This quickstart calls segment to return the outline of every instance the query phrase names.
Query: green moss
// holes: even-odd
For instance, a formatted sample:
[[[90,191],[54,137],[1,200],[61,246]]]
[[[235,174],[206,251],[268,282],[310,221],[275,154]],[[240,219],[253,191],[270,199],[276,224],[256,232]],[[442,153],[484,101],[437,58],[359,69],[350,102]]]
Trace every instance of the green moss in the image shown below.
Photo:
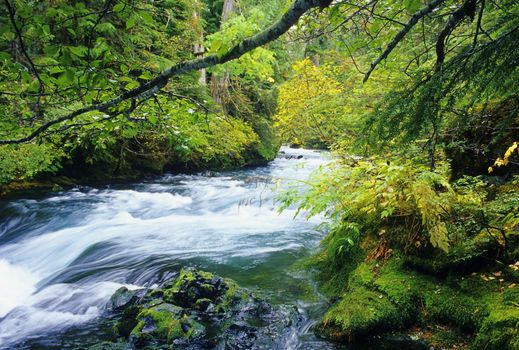
[[[383,331],[389,328],[398,328],[404,325],[406,320],[401,319],[399,310],[387,297],[380,293],[361,286],[359,286],[350,290],[343,298],[326,313],[323,319],[317,328],[318,332],[328,338],[335,340],[341,340],[352,341],[361,336]]]
[[[409,255],[405,256],[406,264],[414,269],[440,277],[444,277],[452,273],[460,275],[464,275],[476,271],[488,263],[489,259],[496,255],[500,248],[499,243],[494,240],[485,232],[472,237],[464,237],[461,242],[452,245],[448,253],[436,249],[428,254],[421,253],[419,256],[415,255]]]
[[[423,281],[416,283],[415,276],[406,274],[401,271],[401,263],[395,260],[378,271],[376,265],[368,263],[362,263],[350,275],[349,284],[350,288],[342,297],[341,301],[331,308],[324,317],[318,328],[320,333],[329,338],[338,339],[353,340],[363,335],[403,328],[415,320],[417,314],[418,302],[417,293]]]
[[[240,300],[245,299],[249,297],[245,290],[241,289],[233,280],[228,279],[224,279],[225,282],[228,287],[228,288],[223,297],[223,299],[222,303],[225,309],[226,308],[227,308]]]
[[[405,267],[402,259],[395,255],[384,264],[362,262],[349,275],[348,290],[340,296],[340,300],[327,311],[317,328],[318,333],[333,340],[352,341],[366,335],[373,335],[405,328],[413,324],[429,325],[434,324],[449,325],[468,334],[476,334],[475,349],[519,349],[519,288],[501,279],[502,273],[498,271],[484,275],[475,275],[440,280]]]
[[[176,339],[182,339],[189,340],[200,335],[204,331],[204,327],[189,317],[183,314],[183,309],[174,305],[164,303],[154,307],[142,310],[137,317],[138,323],[130,334],[137,340],[137,344],[142,344],[151,339],[158,340],[167,341],[168,345]]]
[[[136,326],[138,322],[136,319],[137,315],[141,312],[141,307],[136,305],[126,307],[123,311],[119,321],[114,325],[114,332],[120,336],[124,337],[128,337],[132,331]]]
[[[519,349],[519,306],[508,308],[499,307],[490,312],[490,315],[486,318],[477,334],[473,347],[475,349],[498,350],[515,350]]]
[[[481,300],[476,299],[470,295],[458,292],[450,288],[443,286],[433,290],[428,290],[424,292],[424,314],[426,320],[445,324],[454,325],[464,331],[473,332],[477,329],[481,319],[485,313],[484,306]]]
[[[90,346],[85,349],[92,350],[123,350],[128,348],[127,344],[121,343],[116,343],[108,342],[104,341],[106,342],[101,342],[101,343]]]

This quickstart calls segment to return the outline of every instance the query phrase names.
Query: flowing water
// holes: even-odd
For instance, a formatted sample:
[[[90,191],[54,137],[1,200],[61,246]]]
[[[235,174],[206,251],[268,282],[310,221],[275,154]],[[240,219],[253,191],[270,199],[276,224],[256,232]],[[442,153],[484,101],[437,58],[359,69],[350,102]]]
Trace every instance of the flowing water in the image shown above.
[[[304,180],[313,169],[328,162],[326,154],[314,151],[283,149],[282,154],[268,166],[223,173],[166,176],[135,184],[101,189],[84,187],[48,195],[0,202],[0,348],[61,349],[68,334],[80,345],[91,345],[92,340],[88,325],[102,314],[111,295],[122,285],[132,288],[152,286],[183,266],[192,266],[234,279],[243,286],[266,294],[272,302],[297,306],[299,321],[279,335],[279,349],[336,349],[335,345],[316,338],[311,331],[314,320],[326,308],[326,300],[320,298],[307,274],[291,267],[297,260],[315,250],[324,234],[316,229],[321,218],[294,217],[295,211],[289,209],[280,214],[275,199],[275,188],[294,179]]]
[[[196,266],[236,280],[245,287],[267,290],[274,300],[286,302],[300,291],[302,277],[288,269],[297,259],[316,246],[322,235],[314,229],[320,219],[293,218],[295,212],[291,209],[279,215],[272,191],[279,180],[304,179],[312,169],[326,161],[319,152],[285,149],[286,154],[265,167],[216,174],[167,176],[138,184],[106,189],[81,188],[40,198],[22,199],[1,203],[0,248],[0,347],[33,346],[35,338],[43,342],[71,326],[86,323],[100,315],[113,292],[121,286],[151,286],[170,271],[176,271],[182,266]],[[296,348],[300,337],[293,332],[284,336],[286,342],[292,342]],[[291,160],[292,155],[304,158]],[[303,322],[301,328],[309,326]]]

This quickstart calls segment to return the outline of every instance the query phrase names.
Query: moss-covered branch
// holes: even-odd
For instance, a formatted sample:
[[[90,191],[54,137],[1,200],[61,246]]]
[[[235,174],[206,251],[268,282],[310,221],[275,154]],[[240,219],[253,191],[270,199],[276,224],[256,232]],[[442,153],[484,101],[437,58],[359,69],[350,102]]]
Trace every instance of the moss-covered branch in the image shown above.
[[[301,16],[309,10],[316,7],[325,7],[330,4],[330,0],[295,0],[291,7],[282,16],[279,20],[261,32],[251,37],[244,40],[233,47],[221,56],[214,54],[180,63],[173,66],[165,70],[156,77],[148,82],[128,91],[118,96],[98,104],[92,104],[75,110],[65,115],[47,122],[38,127],[27,136],[15,139],[7,140],[0,140],[0,144],[18,144],[30,141],[37,137],[52,126],[68,121],[72,120],[86,113],[94,111],[101,111],[105,112],[125,101],[136,99],[147,99],[151,97],[165,86],[171,77],[182,74],[225,63],[240,57],[256,48],[275,40],[285,33],[298,21]]]

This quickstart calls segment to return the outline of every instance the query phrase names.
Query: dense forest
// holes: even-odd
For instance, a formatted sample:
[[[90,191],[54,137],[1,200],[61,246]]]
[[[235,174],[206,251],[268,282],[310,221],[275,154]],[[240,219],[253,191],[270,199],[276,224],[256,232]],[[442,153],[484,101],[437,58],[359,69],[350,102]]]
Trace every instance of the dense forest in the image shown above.
[[[315,335],[337,344],[356,344],[376,335],[402,334],[436,349],[519,349],[519,2],[512,0],[140,0],[4,0],[0,8],[0,195],[11,198],[34,191],[62,192],[80,185],[98,186],[132,182],[159,175],[232,170],[265,165],[275,159],[282,144],[297,148],[329,151],[331,160],[319,166],[309,177],[278,190],[276,197],[280,212],[292,210],[305,219],[322,218],[320,229],[325,234],[319,246],[295,264],[311,274],[328,303],[311,329]],[[159,311],[148,301],[123,310],[124,319],[114,326],[117,341],[103,345],[113,349],[129,339],[131,346],[151,348],[196,340],[199,323]],[[184,271],[160,292],[165,302],[200,311],[204,300],[232,313],[232,301],[240,286],[206,272]],[[190,293],[199,281],[213,292]],[[145,333],[147,319],[154,319],[157,326],[151,333]],[[253,343],[238,346],[226,348],[255,348]],[[151,291],[143,300],[156,298]]]

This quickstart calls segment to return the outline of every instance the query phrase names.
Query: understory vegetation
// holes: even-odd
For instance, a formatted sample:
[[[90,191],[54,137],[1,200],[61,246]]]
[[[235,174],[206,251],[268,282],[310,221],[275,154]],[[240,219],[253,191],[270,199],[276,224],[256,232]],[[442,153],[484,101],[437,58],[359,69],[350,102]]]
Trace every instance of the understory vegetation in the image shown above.
[[[123,93],[147,83],[159,72],[176,63],[195,57],[205,50],[217,51],[261,28],[272,15],[252,3],[242,5],[242,13],[230,23],[219,24],[223,3],[172,0],[156,3],[145,1],[130,2],[102,1],[85,2],[47,1],[34,5],[27,1],[9,1],[0,8],[1,27],[0,58],[0,138],[4,140],[22,138],[36,128],[89,104],[97,104],[114,94]],[[211,72],[200,71],[178,77],[171,86],[147,100],[134,100],[106,109],[87,113],[41,132],[32,142],[15,143],[2,147],[0,154],[0,186],[13,186],[17,183],[44,180],[53,175],[82,178],[87,181],[136,178],[148,174],[159,174],[165,171],[186,171],[209,168],[220,169],[263,163],[274,158],[280,144],[272,129],[276,95],[272,87],[274,79],[284,68],[276,63],[273,51],[262,49]],[[224,87],[226,101],[217,100],[218,87],[212,85],[221,76],[225,76]],[[250,12],[254,26],[244,20]]]
[[[263,2],[249,0],[85,1],[41,1],[7,0],[0,10],[0,191],[20,183],[58,176],[104,180],[201,169],[223,169],[267,162],[275,157],[281,144],[331,150],[333,160],[313,174],[304,184],[296,184],[279,196],[283,208],[298,206],[300,215],[325,215],[327,235],[318,251],[308,262],[333,303],[315,329],[323,337],[347,343],[365,336],[397,331],[424,338],[437,348],[496,349],[519,349],[519,2],[512,0],[373,0],[363,1],[271,0]]]

